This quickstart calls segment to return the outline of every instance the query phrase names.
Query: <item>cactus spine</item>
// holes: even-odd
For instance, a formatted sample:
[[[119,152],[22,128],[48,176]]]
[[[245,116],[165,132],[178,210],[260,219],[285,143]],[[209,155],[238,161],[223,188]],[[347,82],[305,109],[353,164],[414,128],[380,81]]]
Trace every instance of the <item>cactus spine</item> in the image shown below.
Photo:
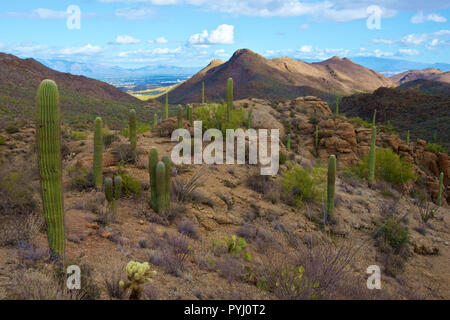
[[[232,110],[233,110],[233,80],[232,78],[228,78],[227,83],[227,112],[228,120],[230,119],[230,115]]]
[[[331,155],[329,159],[328,173],[327,186],[327,214],[330,215],[333,213],[334,207],[335,190],[336,170],[336,159],[335,155]]]
[[[103,180],[102,173],[103,173],[102,160],[102,153],[103,141],[102,126],[103,128],[102,119],[98,116],[95,120],[94,144],[94,160],[93,165],[95,185],[97,189],[101,189]]]
[[[121,197],[122,185],[122,178],[120,176],[116,176],[114,179],[114,199],[117,200]]]
[[[376,148],[376,126],[372,126],[371,140],[369,157],[368,178],[369,185],[373,185],[375,178],[375,166],[376,158],[375,160]]]
[[[205,102],[205,84],[206,83],[202,82],[202,104],[206,103]]]
[[[159,213],[163,212],[166,207],[166,199],[165,195],[166,187],[166,169],[164,163],[160,161],[160,162],[157,163],[156,168],[156,193],[157,197],[156,206],[156,211]]]
[[[287,152],[290,152],[291,150],[291,138],[290,134],[287,135],[287,139],[286,148]]]
[[[137,142],[136,137],[136,111],[133,109],[131,109],[129,115],[129,135],[131,151],[132,156],[132,160],[135,161],[137,156],[136,153],[136,146]]]
[[[158,118],[156,112],[154,115],[153,121],[153,125],[155,128],[158,124]]]
[[[167,157],[163,157],[162,160],[165,166],[165,206],[167,209],[170,205],[170,199],[171,179],[171,162],[169,158]]]
[[[408,130],[407,132],[406,143],[409,147],[410,144],[410,131]]]
[[[178,107],[177,114],[177,128],[182,128],[183,126],[183,112],[182,107]]]
[[[443,180],[444,176],[443,172],[441,172],[439,178],[439,186],[438,195],[437,204],[438,206],[442,206],[442,202],[443,186]]]
[[[37,138],[40,172],[40,180],[44,214],[47,226],[47,234],[49,246],[53,258],[63,258],[65,250],[64,215],[62,185],[62,178],[60,144],[60,122],[59,99],[58,88],[55,82],[51,80],[45,80],[41,82],[37,95],[38,106],[37,129]]]
[[[168,93],[166,93],[165,98],[165,119],[168,119],[169,117],[168,101]]]
[[[149,156],[149,175],[150,179],[151,195],[151,203],[152,207],[156,210],[157,206],[157,200],[156,179],[156,166],[158,162],[158,153],[156,148],[152,148],[150,151]]]

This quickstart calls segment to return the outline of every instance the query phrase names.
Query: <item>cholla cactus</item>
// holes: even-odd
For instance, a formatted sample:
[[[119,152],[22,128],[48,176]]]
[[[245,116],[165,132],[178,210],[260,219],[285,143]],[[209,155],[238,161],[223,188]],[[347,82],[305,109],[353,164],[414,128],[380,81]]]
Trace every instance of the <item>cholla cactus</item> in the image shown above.
[[[128,282],[120,281],[120,286],[125,290],[123,291],[131,290],[129,298],[131,300],[139,300],[141,296],[142,292],[142,285],[146,283],[152,282],[151,276],[157,275],[157,272],[153,270],[153,271],[150,270],[150,266],[148,262],[140,263],[135,261],[131,261],[127,264],[126,269],[127,276]]]

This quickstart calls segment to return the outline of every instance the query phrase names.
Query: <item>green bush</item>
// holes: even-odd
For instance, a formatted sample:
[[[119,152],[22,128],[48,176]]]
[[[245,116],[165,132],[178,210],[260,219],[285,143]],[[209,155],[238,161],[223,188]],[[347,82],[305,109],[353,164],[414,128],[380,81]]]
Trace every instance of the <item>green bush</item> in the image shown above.
[[[288,159],[287,155],[283,152],[280,151],[279,154],[279,164],[282,165],[286,163]]]
[[[6,143],[6,139],[2,136],[0,136],[0,146],[3,145],[7,144]]]
[[[209,104],[210,105],[198,107],[194,109],[195,120],[202,121],[203,129],[205,131],[213,128],[221,130],[225,135],[226,129],[234,129],[241,128],[246,123],[247,119],[244,109],[242,108],[231,110],[230,118],[231,119],[227,120],[227,106],[224,104],[215,105]]]
[[[127,195],[129,196],[136,195],[140,195],[142,191],[141,183],[134,178],[124,173],[120,174],[120,175],[122,179],[122,193]]]
[[[284,173],[282,177],[282,185],[286,192],[288,192],[294,195],[298,206],[302,206],[304,201],[320,201],[325,198],[326,169],[316,166],[311,169],[306,169],[300,166],[296,166],[296,167]]]
[[[71,178],[70,183],[73,188],[78,191],[89,191],[95,188],[95,182],[93,174],[93,172],[86,170],[88,169],[75,167],[69,170],[69,177]]]
[[[86,140],[88,136],[88,134],[87,132],[77,131],[72,131],[70,136],[72,140],[78,141],[82,140]]]
[[[413,170],[413,165],[405,160],[388,148],[385,149],[381,148],[376,148],[375,179],[386,181],[395,185],[400,185],[408,183],[411,180],[415,178]],[[368,155],[359,164],[356,168],[353,169],[356,175],[362,179],[366,179],[368,175],[368,167],[369,159]]]
[[[136,124],[136,134],[141,134],[147,132],[148,132],[151,130],[151,126],[149,124],[137,121]],[[120,131],[120,134],[124,137],[128,138],[129,136],[129,129],[127,126]]]
[[[9,134],[13,134],[19,132],[19,129],[16,124],[10,123],[5,129],[5,131]]]
[[[17,215],[24,214],[30,214],[34,212],[37,206],[37,202],[34,196],[33,191],[30,185],[30,177],[20,169],[3,168],[0,172],[0,216],[4,214],[5,215],[12,214]]]
[[[426,146],[426,150],[427,150],[436,154],[443,153],[448,153],[448,152],[445,147],[438,143],[428,143]]]
[[[386,219],[384,223],[380,229],[377,235],[380,242],[381,248],[392,248],[395,250],[399,250],[403,246],[408,243],[409,239],[409,234],[408,229],[401,224],[401,222],[392,217]]]
[[[360,126],[366,128],[371,128],[372,124],[368,122],[359,117],[353,117],[349,119],[348,119],[350,123],[355,124],[353,125]]]

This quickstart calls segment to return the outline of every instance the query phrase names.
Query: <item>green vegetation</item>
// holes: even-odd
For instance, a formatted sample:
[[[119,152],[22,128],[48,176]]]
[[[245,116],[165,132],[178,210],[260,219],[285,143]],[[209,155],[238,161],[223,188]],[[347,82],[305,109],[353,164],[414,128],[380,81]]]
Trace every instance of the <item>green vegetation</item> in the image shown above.
[[[72,140],[78,141],[82,140],[86,140],[88,136],[88,132],[78,131],[71,131],[70,136]]]
[[[289,133],[287,136],[286,148],[287,152],[291,152],[291,137]]]
[[[426,146],[426,150],[427,150],[436,154],[443,153],[448,153],[447,149],[445,147],[438,143],[428,143]]]
[[[228,117],[226,118],[229,120],[231,116],[231,113],[234,108],[233,103],[233,80],[232,78],[228,78],[227,83],[227,113]]]
[[[249,252],[247,252],[247,248],[245,239],[243,238],[237,237],[236,235],[232,235],[231,238],[226,238],[225,241],[227,246],[228,252],[232,255],[236,257],[242,257],[246,260],[249,261],[251,260],[251,256]]]
[[[171,178],[171,160],[167,157],[163,157],[161,161],[158,162],[158,153],[156,149],[152,148],[149,155],[149,170],[151,193],[151,203],[152,207],[156,212],[161,213],[165,212],[170,206]]]
[[[71,178],[70,183],[72,187],[73,188],[78,191],[89,191],[95,188],[95,181],[93,172],[89,171],[84,168],[80,168],[74,167],[69,170],[69,177]]]
[[[6,139],[2,136],[0,136],[0,146],[7,144],[6,143]]]
[[[122,180],[122,191],[125,195],[129,196],[140,195],[142,192],[142,188],[140,182],[138,181],[134,178],[125,173],[120,173],[122,174],[119,174]]]
[[[336,169],[336,157],[333,155],[331,155],[329,161],[328,171],[327,182],[327,213],[329,216],[333,213],[334,207],[335,195],[335,191]]]
[[[371,124],[368,122],[359,117],[353,117],[348,119],[350,123],[355,124],[353,125],[358,126],[366,128],[371,128]]]
[[[376,157],[375,174],[375,178],[381,180],[397,185],[405,184],[415,178],[413,171],[413,165],[405,160],[388,148],[385,149],[381,148],[377,148],[375,153]],[[351,170],[360,178],[365,179],[368,177],[369,165],[369,155],[356,167]]]
[[[368,164],[368,175],[367,177],[369,185],[373,185],[375,178],[375,174],[376,154],[376,129],[375,125],[372,126],[371,139],[370,148]],[[374,117],[375,119],[375,115],[374,113]]]
[[[196,107],[194,111],[196,120],[203,122],[203,130],[207,130],[213,128],[220,128],[223,133],[225,133],[226,129],[235,129],[243,127],[246,121],[245,110],[242,108],[231,110],[228,117],[228,109],[227,105],[221,104],[217,105],[209,104],[205,106]]]
[[[313,167],[312,169],[304,168],[300,166],[297,166],[292,169],[284,173],[282,177],[282,186],[286,192],[290,193],[295,197],[297,206],[302,206],[304,201],[319,201],[324,200],[326,175],[325,169],[317,166]]]
[[[378,231],[377,237],[380,242],[382,250],[384,250],[388,248],[397,249],[401,248],[404,245],[408,243],[409,239],[409,233],[407,227],[402,226],[401,222],[392,217],[388,217]]]
[[[168,119],[169,117],[169,108],[168,97],[168,93],[166,93],[165,96],[165,104],[164,113],[165,111],[164,115],[164,119]]]
[[[131,109],[129,115],[129,137],[131,150],[132,158],[133,161],[136,161],[137,157],[136,148],[137,144],[136,131],[136,113],[134,109]]]
[[[116,176],[114,179],[114,199],[118,200],[121,196],[123,185],[122,181],[123,181],[121,176]]]
[[[94,154],[93,169],[96,188],[100,190],[102,186],[103,178],[102,174],[103,174],[103,146],[103,136],[102,138],[103,131],[102,129],[103,125],[101,117],[97,117],[95,121],[94,144]]]
[[[149,175],[150,179],[151,197],[151,204],[152,208],[156,208],[157,207],[157,203],[156,182],[156,167],[158,160],[158,153],[156,148],[152,148],[150,151],[149,156]]]
[[[42,81],[37,93],[38,109],[37,129],[39,161],[42,198],[45,219],[47,226],[47,232],[49,247],[54,258],[63,258],[65,250],[64,216],[62,183],[62,178],[60,136],[60,122],[59,99],[58,88],[55,82],[51,80]]]
[[[113,205],[114,197],[114,193],[113,182],[112,178],[108,177],[106,177],[104,181],[104,189],[105,197],[108,202],[112,207]]]
[[[159,161],[156,166],[156,205],[155,211],[159,212],[157,213],[161,213],[166,209],[167,209],[166,203],[166,198],[165,194],[166,190],[166,168],[164,163],[160,161]]]
[[[206,83],[202,82],[202,104],[204,104],[206,102],[205,97],[205,84]]]
[[[180,106],[177,111],[177,128],[182,128],[183,126],[183,111],[181,106]]]
[[[129,298],[131,300],[139,300],[143,292],[142,285],[153,281],[149,277],[156,275],[156,271],[150,271],[150,267],[148,262],[140,263],[135,261],[131,261],[127,264],[126,269],[127,276],[128,282],[120,281],[120,287],[122,287],[125,292],[131,290]]]

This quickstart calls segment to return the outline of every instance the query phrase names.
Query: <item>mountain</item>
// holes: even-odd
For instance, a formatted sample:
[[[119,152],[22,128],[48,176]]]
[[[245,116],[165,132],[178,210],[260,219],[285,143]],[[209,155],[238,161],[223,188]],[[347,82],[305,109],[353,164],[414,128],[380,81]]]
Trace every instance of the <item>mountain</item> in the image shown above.
[[[35,111],[35,100],[37,88],[43,79],[52,79],[58,84],[60,95],[60,101],[64,122],[72,123],[80,121],[91,120],[98,116],[105,117],[109,121],[108,125],[121,124],[127,117],[129,108],[136,108],[137,113],[144,114],[141,101],[123,92],[109,84],[82,76],[77,76],[52,70],[33,59],[21,59],[12,55],[0,53],[0,118],[27,120],[33,119]]]
[[[181,67],[166,65],[162,65],[148,66],[134,69],[130,68],[123,68],[115,66],[108,66],[100,64],[84,63],[75,62],[63,60],[43,59],[39,59],[39,62],[50,68],[61,72],[74,74],[75,75],[81,75],[99,80],[121,80],[126,79],[133,80],[139,78],[146,78],[156,76],[175,76],[184,77],[193,75],[200,68],[190,67]]]
[[[434,68],[442,70],[445,72],[450,71],[450,64],[446,63],[429,63],[415,62],[406,60],[398,59],[381,58],[373,57],[351,57],[351,60],[356,63],[360,64],[367,68],[374,70],[386,76],[391,76],[409,70],[416,70],[430,68]]]
[[[356,64],[346,58],[342,59],[335,57],[319,63],[307,63],[286,57],[269,60],[247,49],[242,49],[235,52],[229,61],[214,60],[205,68],[188,80],[169,93],[171,103],[188,103],[201,101],[201,92],[202,82],[205,82],[207,100],[224,100],[227,78],[232,77],[234,81],[234,99],[240,99],[252,97],[273,100],[279,100],[295,98],[299,96],[314,95],[330,101],[337,95],[345,95],[363,91],[367,92],[372,91],[381,86],[394,86],[393,82],[380,74]]]
[[[342,98],[340,106],[340,110],[348,116],[358,116],[368,121],[370,121],[375,110],[377,111],[377,122],[385,124],[389,122],[394,126],[396,131],[405,137],[408,130],[410,130],[411,138],[421,138],[431,142],[436,131],[438,140],[450,151],[450,85],[445,83],[428,80],[416,80],[404,84],[396,88],[380,88],[371,93],[357,94]]]
[[[424,80],[430,80],[443,82],[450,83],[450,72],[444,72],[439,69],[433,68],[428,68],[421,70],[411,70],[398,74],[394,76],[390,77],[390,79],[399,85],[407,82],[421,79]]]

